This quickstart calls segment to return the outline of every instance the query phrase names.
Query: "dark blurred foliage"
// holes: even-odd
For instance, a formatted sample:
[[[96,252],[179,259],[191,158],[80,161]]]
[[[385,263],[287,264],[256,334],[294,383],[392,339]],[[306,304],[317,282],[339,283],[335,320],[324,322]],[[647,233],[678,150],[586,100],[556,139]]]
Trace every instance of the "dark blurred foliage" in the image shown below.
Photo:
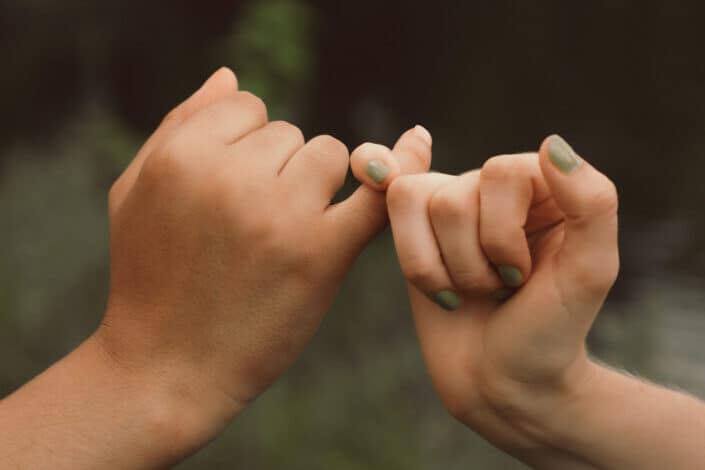
[[[434,169],[454,173],[475,168],[491,155],[536,149],[542,137],[557,131],[616,182],[621,194],[622,273],[590,340],[596,355],[642,375],[705,393],[705,354],[699,346],[705,333],[702,271],[705,266],[705,186],[699,181],[705,169],[705,67],[703,57],[705,6],[700,2],[632,1],[542,2],[302,1],[289,0],[108,2],[29,0],[0,0],[0,285],[0,394],[7,394],[74,347],[96,327],[104,309],[108,272],[106,190],[161,118],[221,64],[233,67],[243,87],[261,95],[269,104],[271,117],[294,120],[308,136],[329,132],[353,147],[368,139],[390,144],[404,129],[421,122],[435,134]],[[428,382],[414,337],[407,301],[388,233],[371,245],[353,270],[323,328],[299,363],[215,442],[181,468],[326,469],[522,468],[453,421],[442,410]]]

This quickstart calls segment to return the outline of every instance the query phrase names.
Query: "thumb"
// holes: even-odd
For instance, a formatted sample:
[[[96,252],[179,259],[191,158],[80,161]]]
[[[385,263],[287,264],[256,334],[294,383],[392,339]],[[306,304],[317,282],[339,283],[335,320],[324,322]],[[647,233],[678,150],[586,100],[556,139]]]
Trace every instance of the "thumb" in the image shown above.
[[[328,211],[328,216],[334,230],[341,234],[338,238],[342,244],[356,256],[385,226],[388,221],[385,194],[379,190],[385,188],[397,175],[421,173],[429,170],[432,156],[432,137],[428,130],[419,125],[403,133],[391,152],[386,147],[370,144],[364,144],[354,151],[351,157],[352,172],[363,184],[347,199],[331,207]],[[389,175],[382,179],[384,183],[383,187],[374,183],[375,171],[379,171],[378,162],[384,162],[390,170]],[[373,160],[377,165],[373,168],[368,167]]]
[[[236,92],[238,88],[238,82],[234,73],[228,67],[222,67],[211,75],[202,86],[187,99],[167,114],[155,132],[150,136],[129,165],[115,183],[111,192],[111,199],[120,199],[111,201],[111,204],[120,204],[126,193],[132,186],[139,173],[145,159],[170,131],[177,127],[192,115],[214,102]]]
[[[540,164],[543,175],[557,206],[564,213],[564,238],[555,263],[557,284],[567,302],[579,302],[582,306],[597,302],[601,304],[615,280],[619,269],[618,242],[618,198],[616,188],[612,181],[582,158],[558,135],[553,135],[544,140],[540,149]]]

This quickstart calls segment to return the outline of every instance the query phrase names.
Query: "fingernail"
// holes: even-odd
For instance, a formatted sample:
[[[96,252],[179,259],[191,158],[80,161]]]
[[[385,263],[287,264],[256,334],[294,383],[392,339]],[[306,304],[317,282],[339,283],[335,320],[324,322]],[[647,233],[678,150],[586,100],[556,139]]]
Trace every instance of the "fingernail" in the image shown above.
[[[496,291],[490,296],[495,300],[500,301],[504,301],[511,297],[514,293],[513,289],[507,288],[503,288]]]
[[[420,125],[416,125],[414,128],[414,131],[418,137],[419,137],[423,140],[430,146],[432,146],[433,141],[431,133],[424,127]]]
[[[379,184],[383,182],[389,173],[389,169],[382,160],[375,159],[368,162],[366,169],[367,174],[375,183]]]
[[[458,309],[462,304],[462,300],[457,294],[450,290],[444,290],[435,294],[432,298],[434,302],[444,309],[448,311],[453,311]]]
[[[550,137],[549,144],[549,153],[551,162],[561,171],[566,174],[571,172],[578,167],[582,160],[580,158],[566,141],[558,135],[554,135]]]
[[[523,280],[522,274],[520,270],[513,266],[504,265],[497,268],[501,278],[506,285],[510,287],[518,287],[522,284]]]

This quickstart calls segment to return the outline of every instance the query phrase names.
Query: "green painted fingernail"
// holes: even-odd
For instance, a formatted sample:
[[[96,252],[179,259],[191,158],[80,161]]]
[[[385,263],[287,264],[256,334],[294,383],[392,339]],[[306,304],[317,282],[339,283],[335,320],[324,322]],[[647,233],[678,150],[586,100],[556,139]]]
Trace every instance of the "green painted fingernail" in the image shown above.
[[[513,295],[514,291],[513,289],[507,288],[503,288],[496,291],[490,296],[495,300],[500,301],[504,301],[508,299]]]
[[[549,144],[549,153],[551,162],[562,172],[568,174],[578,167],[582,160],[575,152],[572,148],[563,138],[558,135],[554,135],[550,137]]]
[[[450,290],[444,290],[435,294],[432,298],[433,301],[441,307],[446,310],[451,311],[457,310],[462,304],[462,300],[457,294]]]
[[[497,268],[501,278],[506,285],[510,287],[518,287],[522,284],[523,280],[522,274],[520,270],[513,266],[504,265]]]
[[[383,182],[389,173],[389,169],[383,161],[375,159],[370,161],[367,165],[366,170],[367,175],[375,182],[379,184]]]

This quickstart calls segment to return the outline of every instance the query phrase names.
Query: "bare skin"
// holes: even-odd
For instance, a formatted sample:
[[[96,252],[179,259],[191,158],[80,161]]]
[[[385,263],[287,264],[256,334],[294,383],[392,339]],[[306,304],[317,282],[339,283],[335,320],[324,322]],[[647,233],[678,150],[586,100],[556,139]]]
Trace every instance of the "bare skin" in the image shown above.
[[[387,222],[386,207],[383,194],[362,186],[348,199],[333,206],[330,201],[342,185],[350,162],[346,146],[328,135],[305,141],[299,129],[286,122],[269,122],[263,101],[239,90],[234,73],[221,68],[195,94],[168,115],[110,191],[111,279],[109,302],[101,328],[78,349],[0,403],[0,467],[33,469],[158,468],[169,466],[206,444],[295,361],[316,331],[345,274],[359,253]],[[412,130],[402,136],[394,149],[401,173],[425,172],[430,164],[430,143]]]
[[[492,157],[482,168],[456,177],[435,173],[397,177],[374,185],[364,171],[370,153],[354,152],[351,165],[357,178],[374,189],[387,191],[389,214],[401,268],[408,280],[410,298],[423,354],[433,383],[448,412],[494,444],[536,468],[557,469],[609,468],[618,469],[700,468],[705,460],[705,405],[693,397],[644,382],[594,363],[586,353],[585,338],[620,268],[617,241],[617,193],[611,181],[576,154],[558,136],[550,136],[536,153]],[[665,436],[677,436],[665,445]]]
[[[321,136],[306,142],[298,129],[288,123],[268,121],[265,105],[251,94],[239,92],[234,74],[221,68],[202,88],[168,115],[111,190],[109,199],[111,228],[111,283],[108,307],[101,327],[79,348],[0,403],[0,464],[3,468],[72,469],[145,469],[169,467],[207,443],[294,362],[318,327],[347,269],[369,240],[384,226],[388,209],[401,266],[408,280],[411,302],[425,360],[442,401],[453,415],[501,448],[538,468],[697,468],[704,460],[705,406],[692,397],[643,382],[593,363],[586,352],[584,339],[617,274],[617,195],[612,183],[553,136],[536,153],[491,158],[482,169],[459,176],[425,174],[431,159],[431,135],[419,126],[404,133],[393,150],[368,143],[351,156],[352,171],[366,184],[341,204],[330,205],[349,167],[347,148],[333,137]]]

